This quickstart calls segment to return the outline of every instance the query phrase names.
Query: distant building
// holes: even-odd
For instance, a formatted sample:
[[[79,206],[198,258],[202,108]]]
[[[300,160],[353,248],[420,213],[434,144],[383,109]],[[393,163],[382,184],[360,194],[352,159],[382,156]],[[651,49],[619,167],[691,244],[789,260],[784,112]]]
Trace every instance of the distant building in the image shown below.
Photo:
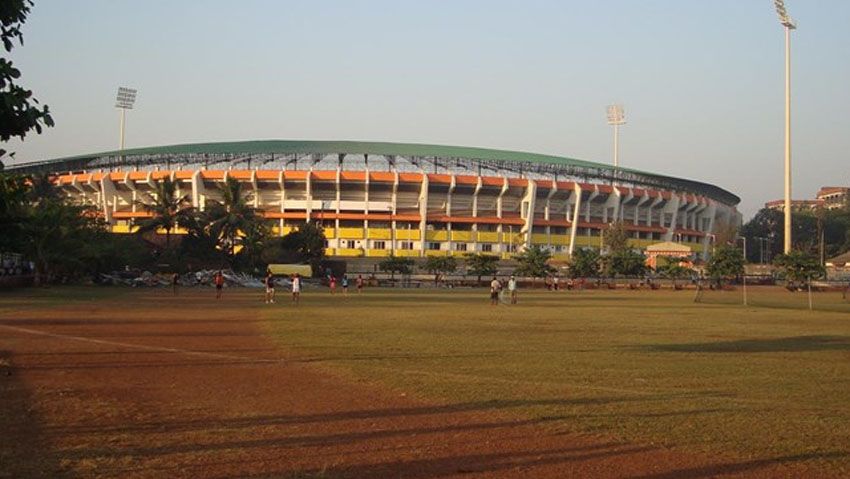
[[[792,200],[791,205],[792,211],[800,211],[813,210],[823,205],[822,200]],[[780,211],[784,211],[784,200],[775,200],[765,203],[765,208]]]
[[[848,205],[848,200],[850,200],[850,187],[823,187],[818,191],[817,198],[818,200],[823,202],[823,207],[830,209],[836,209],[844,207]]]
[[[814,200],[791,200],[792,211],[800,211],[813,210],[818,208],[835,209],[844,207],[850,204],[850,187],[825,186],[820,188]],[[765,208],[780,211],[784,211],[784,199],[779,199],[765,203]]]

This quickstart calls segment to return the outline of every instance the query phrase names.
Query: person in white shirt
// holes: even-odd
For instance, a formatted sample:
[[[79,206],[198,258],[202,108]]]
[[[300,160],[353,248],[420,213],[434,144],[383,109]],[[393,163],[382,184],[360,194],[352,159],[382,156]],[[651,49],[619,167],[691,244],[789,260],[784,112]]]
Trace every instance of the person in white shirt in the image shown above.
[[[292,279],[291,284],[292,282],[292,300],[297,306],[300,300],[301,285],[301,281],[300,274],[296,273]]]
[[[500,281],[494,276],[490,284],[490,289],[491,305],[498,305],[499,299],[499,294],[502,288]]]
[[[517,283],[514,275],[512,275],[509,280],[507,284],[507,288],[510,295],[510,300],[511,304],[517,304]]]

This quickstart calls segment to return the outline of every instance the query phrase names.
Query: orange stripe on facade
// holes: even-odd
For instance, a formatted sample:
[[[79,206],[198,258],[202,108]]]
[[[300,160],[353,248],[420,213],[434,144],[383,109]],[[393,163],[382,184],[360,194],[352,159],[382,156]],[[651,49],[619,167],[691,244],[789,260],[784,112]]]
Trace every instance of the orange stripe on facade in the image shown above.
[[[525,221],[520,218],[508,218],[486,217],[466,217],[456,216],[435,215],[431,216],[427,216],[427,222],[457,223],[470,224],[476,223],[483,224],[501,224],[521,226],[525,224]]]
[[[201,178],[205,180],[223,180],[224,176],[224,171],[220,170],[201,170]]]
[[[287,170],[283,172],[285,180],[306,180],[307,176],[307,172],[299,170]]]
[[[365,172],[361,171],[340,171],[340,180],[344,181],[365,182]]]
[[[492,177],[482,177],[482,185],[487,186],[499,186],[499,187],[503,186],[504,182],[504,178]]]
[[[115,212],[112,214],[113,218],[118,219],[144,218],[148,218],[153,217],[153,213],[145,212],[144,210],[140,212]]]
[[[478,177],[470,175],[456,175],[455,180],[456,184],[469,185],[474,186],[478,184]]]
[[[421,173],[399,173],[399,181],[407,183],[421,183],[423,176]]]
[[[509,186],[511,186],[524,187],[528,185],[528,180],[520,178],[509,178],[508,181]]]
[[[297,219],[306,220],[306,212],[261,212],[261,214],[264,218],[271,219]]]
[[[228,173],[228,177],[232,177],[238,180],[251,180],[252,176],[252,172],[249,170],[230,170]]]
[[[395,181],[395,174],[388,172],[372,172],[369,174],[370,182],[389,182],[391,183]]]
[[[565,220],[557,220],[549,219],[551,220],[539,219],[534,219],[534,226],[551,226],[568,227],[572,227],[572,222]]]
[[[271,170],[258,170],[256,178],[259,180],[271,181],[275,181],[279,180],[280,176],[280,172]]]
[[[451,176],[444,174],[428,174],[428,179],[430,183],[434,183],[449,184],[451,183]]]

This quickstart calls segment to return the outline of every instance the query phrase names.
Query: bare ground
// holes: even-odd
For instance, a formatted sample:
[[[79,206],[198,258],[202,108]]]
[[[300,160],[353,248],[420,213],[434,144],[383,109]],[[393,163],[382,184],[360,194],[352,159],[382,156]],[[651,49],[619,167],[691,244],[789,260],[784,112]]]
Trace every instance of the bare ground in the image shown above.
[[[439,405],[405,396],[376,385],[337,375],[277,348],[257,318],[257,297],[242,293],[211,305],[209,291],[188,291],[176,299],[158,290],[48,308],[25,308],[0,314],[0,477],[187,477],[378,478],[627,477],[631,478],[782,477],[829,477],[826,472],[809,467],[804,456],[757,459],[712,455],[616,441],[605,437],[559,433],[544,420],[534,421],[505,412],[513,404],[497,401]]]

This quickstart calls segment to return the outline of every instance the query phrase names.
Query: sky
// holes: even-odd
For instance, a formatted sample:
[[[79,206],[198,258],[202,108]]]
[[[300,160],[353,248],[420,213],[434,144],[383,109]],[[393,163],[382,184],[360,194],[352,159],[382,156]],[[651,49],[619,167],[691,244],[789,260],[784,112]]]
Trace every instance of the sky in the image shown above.
[[[52,111],[57,126],[10,145],[19,163],[118,148],[120,115],[114,107],[117,86],[138,88],[138,100],[127,118],[127,148],[196,142],[264,139],[354,140],[426,143],[499,148],[557,155],[605,163],[612,163],[612,129],[606,122],[606,105],[623,104],[627,123],[620,129],[620,165],[715,184],[739,195],[746,220],[768,200],[783,198],[784,124],[784,34],[771,0],[610,0],[604,1],[398,0],[298,1],[268,0],[37,0],[24,28],[24,43],[7,56],[22,70],[21,83]],[[799,28],[792,32],[793,197],[813,198],[819,187],[850,184],[850,2],[843,0],[785,0]]]

